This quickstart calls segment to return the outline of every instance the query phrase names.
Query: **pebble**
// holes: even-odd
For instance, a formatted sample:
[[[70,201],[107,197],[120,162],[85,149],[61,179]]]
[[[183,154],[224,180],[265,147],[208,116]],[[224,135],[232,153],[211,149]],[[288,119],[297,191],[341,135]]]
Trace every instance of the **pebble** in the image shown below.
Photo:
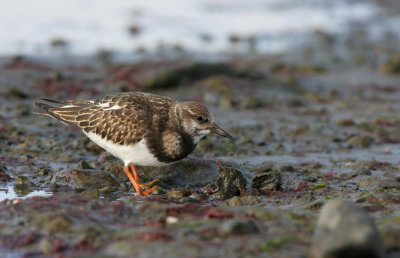
[[[221,226],[221,228],[224,234],[229,235],[233,234],[234,235],[242,235],[247,234],[258,233],[259,229],[255,222],[253,220],[245,219],[232,219],[234,220],[229,220],[224,222]]]
[[[362,168],[359,168],[355,171],[354,172],[355,175],[358,176],[371,176],[372,174],[372,172],[368,169],[364,167],[360,167]]]
[[[251,187],[259,194],[264,194],[269,193],[275,190],[279,190],[281,188],[282,184],[282,177],[280,173],[276,172],[263,172],[265,173],[260,173],[255,175],[252,179],[252,183]]]
[[[170,198],[177,199],[182,198],[191,194],[191,191],[186,189],[172,189],[167,192],[167,197]]]
[[[220,174],[216,181],[216,185],[218,190],[218,192],[210,197],[211,199],[216,200],[221,199],[223,200],[231,198],[231,197],[240,195],[246,188],[247,181],[240,170],[232,166],[224,167],[218,164],[218,167]]]
[[[27,177],[25,176],[18,176],[14,179],[14,183],[15,187],[32,187],[37,185]]]
[[[313,176],[305,176],[303,179],[303,181],[308,182],[317,182],[317,178]]]
[[[93,167],[85,160],[81,160],[78,165],[78,168],[81,169],[93,169]]]
[[[42,176],[45,176],[49,174],[49,169],[45,168],[41,168],[38,170],[38,174]]]

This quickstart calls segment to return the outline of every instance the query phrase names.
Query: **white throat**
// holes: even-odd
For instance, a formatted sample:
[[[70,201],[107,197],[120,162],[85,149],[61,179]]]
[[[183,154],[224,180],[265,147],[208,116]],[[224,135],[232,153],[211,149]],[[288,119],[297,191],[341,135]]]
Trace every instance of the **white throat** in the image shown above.
[[[194,145],[195,144],[196,144],[208,134],[210,133],[210,130],[201,130],[198,135],[193,136]]]

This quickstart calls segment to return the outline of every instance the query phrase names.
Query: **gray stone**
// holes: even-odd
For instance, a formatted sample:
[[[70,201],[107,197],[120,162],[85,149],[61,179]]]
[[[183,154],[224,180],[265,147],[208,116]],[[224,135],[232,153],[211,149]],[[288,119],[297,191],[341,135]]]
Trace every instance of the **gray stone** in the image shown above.
[[[224,222],[221,227],[222,230],[224,234],[231,235],[229,234],[240,235],[247,234],[258,233],[259,231],[258,227],[254,221],[247,219],[232,219],[234,220],[229,220]]]
[[[99,189],[106,187],[106,186],[119,187],[119,184],[113,176],[108,173],[104,171],[85,169],[78,170],[72,170],[68,172],[65,176],[66,183],[73,188],[78,189],[88,189],[93,187]]]
[[[397,181],[393,179],[382,179],[381,182],[381,188],[386,189],[395,189],[400,190],[400,183]]]
[[[372,174],[370,170],[364,167],[360,167],[362,168],[358,168],[354,173],[355,176],[371,176]]]
[[[355,257],[372,258],[381,258],[385,257],[384,248],[383,243],[372,218],[363,210],[352,203],[341,200],[333,200],[328,202],[322,207],[312,241],[311,254],[311,258],[343,258],[347,257],[351,258]]]

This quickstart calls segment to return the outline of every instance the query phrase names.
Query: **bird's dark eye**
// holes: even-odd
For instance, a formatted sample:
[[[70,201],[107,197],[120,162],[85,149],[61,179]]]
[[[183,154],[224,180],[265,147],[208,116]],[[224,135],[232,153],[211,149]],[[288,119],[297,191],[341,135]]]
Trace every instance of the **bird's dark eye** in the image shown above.
[[[199,121],[203,121],[203,117],[200,115],[199,115],[195,118]]]

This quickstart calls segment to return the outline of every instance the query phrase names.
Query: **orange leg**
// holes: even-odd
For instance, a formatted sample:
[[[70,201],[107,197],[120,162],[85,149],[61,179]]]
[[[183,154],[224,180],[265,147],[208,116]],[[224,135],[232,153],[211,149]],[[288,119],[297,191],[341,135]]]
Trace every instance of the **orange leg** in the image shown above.
[[[151,187],[151,188],[147,186],[155,182],[159,181],[159,179],[154,180],[150,182],[144,183],[142,183],[136,170],[135,166],[132,164],[130,164],[128,168],[128,172],[130,167],[130,176],[128,176],[130,179],[136,190],[139,196],[142,195],[147,195],[151,194],[152,191],[158,187],[155,186]],[[139,187],[139,192],[137,189],[135,185],[135,184]],[[133,184],[132,179],[134,179],[135,183]],[[140,190],[143,189],[143,191]]]
[[[130,171],[128,166],[125,166],[124,169],[125,174],[127,175],[135,189],[139,196],[143,195],[142,194],[142,192],[138,183],[135,179],[131,172],[132,171]]]

